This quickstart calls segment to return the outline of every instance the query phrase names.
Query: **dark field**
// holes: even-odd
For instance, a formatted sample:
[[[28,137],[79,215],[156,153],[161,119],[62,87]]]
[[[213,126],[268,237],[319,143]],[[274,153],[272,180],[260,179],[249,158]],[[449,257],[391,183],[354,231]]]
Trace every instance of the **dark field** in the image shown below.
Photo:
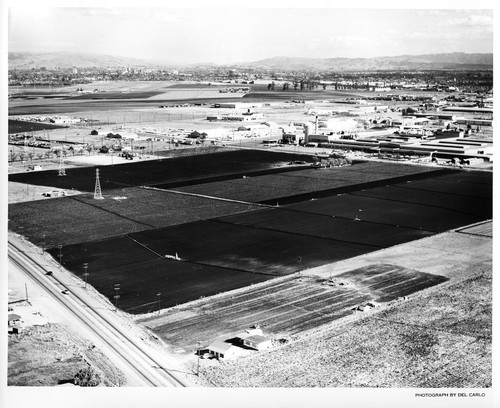
[[[78,99],[85,100],[89,100],[116,99],[143,99],[158,95],[164,92],[162,91],[145,91],[141,92],[111,92],[95,93],[83,94],[76,96],[71,96],[69,99],[73,100]]]
[[[192,338],[193,326],[207,344],[224,335],[231,337],[258,322],[266,332],[276,335],[291,335],[315,328],[344,316],[354,313],[353,308],[368,302],[387,302],[409,294],[445,282],[446,278],[391,265],[371,265],[371,266],[347,272],[337,278],[350,284],[346,286],[324,286],[323,281],[314,277],[292,278],[288,280],[261,285],[257,288],[251,288],[243,293],[238,293],[198,304],[195,312],[187,316],[182,307],[159,318],[153,317],[141,320],[169,343],[181,347],[190,348],[196,346],[196,339]]]
[[[157,256],[127,237],[89,242],[63,248],[63,266],[79,276],[83,275],[83,263],[88,262],[88,282],[104,295],[113,300],[114,284],[120,283],[120,296],[119,307],[131,313],[146,313],[158,309],[156,294],[162,292],[161,307],[169,307],[195,299],[242,287],[270,279],[268,276],[192,263],[177,261]],[[48,251],[57,259],[59,252],[56,247]]]
[[[243,214],[220,218],[217,220],[233,224],[252,226],[257,228],[273,230],[329,239],[341,242],[354,242],[379,249],[387,247],[432,235],[434,233],[429,231],[387,224],[374,223],[367,221],[356,221],[350,218],[303,212],[293,211],[283,207],[261,210]]]
[[[256,168],[273,168],[277,161],[294,157],[284,153],[238,151],[142,163],[104,168],[101,180],[106,200],[93,200],[92,194],[10,205],[9,210],[9,229],[24,235],[36,244],[51,247],[50,253],[58,260],[57,244],[63,244],[63,266],[79,275],[86,261],[95,280],[88,281],[100,291],[112,299],[114,282],[122,285],[121,308],[132,313],[148,312],[157,292],[163,293],[162,306],[167,307],[257,282],[345,259],[461,226],[492,218],[491,173],[479,172],[436,171],[421,167],[378,163],[365,163],[329,170],[297,170],[271,175],[267,174],[241,179],[239,175]],[[284,206],[263,208],[255,205],[135,187],[109,189],[121,183],[130,186],[153,184],[159,180],[173,186],[213,180],[225,176],[234,180],[190,186],[195,190],[211,196],[218,193],[204,187],[250,182],[246,194],[255,198],[296,192],[300,195],[302,185],[323,186],[340,182],[340,187],[306,193],[327,196]],[[93,169],[83,169],[78,182],[87,173],[93,190]],[[54,180],[62,182],[72,181],[72,176],[58,177],[54,171]],[[413,282],[405,289],[397,288],[398,292],[413,291]],[[164,258],[177,253],[181,261]],[[36,179],[38,173],[25,175]]]
[[[282,204],[289,202],[302,201],[323,196],[327,196],[338,193],[334,189],[355,186],[355,189],[359,189],[359,184],[382,181],[382,184],[390,183],[390,178],[407,177],[412,180],[419,175],[425,175],[436,170],[431,168],[397,164],[392,168],[373,162],[364,162],[345,167],[325,169],[308,169],[277,174],[264,175],[257,177],[235,178],[227,180],[175,188],[179,191],[250,202],[260,202],[273,205],[277,203]],[[157,185],[156,187],[164,188],[168,186]]]
[[[168,182],[167,187],[178,184],[191,184],[195,178],[199,182],[212,177],[231,177],[260,170],[289,171],[289,167],[276,167],[276,164],[288,163],[293,160],[302,160],[311,162],[311,156],[274,152],[247,150],[236,150],[223,152],[185,157],[180,157],[163,160],[140,162],[110,166],[101,166],[100,170],[101,180],[101,187],[104,192],[111,189],[149,185],[161,185]],[[66,169],[66,177],[58,177],[58,170],[13,174],[9,175],[9,181],[42,185],[66,189],[93,192],[95,184],[95,167]]]
[[[13,120],[8,120],[8,134],[22,133],[25,132],[38,131],[46,129],[58,129],[66,127],[62,126],[48,123],[32,122]]]
[[[207,289],[207,294],[221,292],[228,284],[228,274],[220,275],[220,271],[226,271],[235,281],[232,287],[241,287],[239,273],[258,275],[264,280],[272,276],[289,274],[305,269],[349,258],[382,248],[417,239],[483,219],[491,218],[491,206],[485,205],[483,197],[478,199],[482,205],[474,207],[469,194],[454,195],[451,200],[454,204],[452,209],[425,204],[425,199],[433,195],[417,195],[417,204],[408,197],[409,202],[392,201],[390,189],[402,189],[398,186],[388,186],[325,198],[284,207],[271,208],[156,229],[145,228],[141,231],[128,234],[130,238],[118,237],[99,242],[99,247],[124,248],[127,256],[115,257],[112,248],[107,256],[114,259],[114,270],[118,271],[113,280],[127,280],[126,274],[130,267],[129,259],[133,259],[135,270],[147,270],[150,275],[148,279],[157,283],[157,289],[165,293],[176,293],[179,297],[169,296],[163,306],[170,306],[197,298],[201,292],[196,292],[196,296],[184,285],[162,287],[163,262],[167,262],[174,282],[180,281],[185,268],[191,268],[193,279]],[[89,261],[89,255],[94,253],[89,247],[93,242],[64,246],[63,264],[70,269]],[[127,311],[134,312],[144,311],[144,305],[149,300],[136,296],[133,301],[127,298],[122,305]],[[394,287],[398,294],[414,292],[416,283],[412,281],[405,287]],[[388,293],[378,293],[381,302],[390,299],[395,295]],[[163,260],[163,256],[177,254],[182,261]],[[435,177],[432,186],[452,182]],[[479,179],[485,182],[491,174],[483,173]],[[107,267],[98,262],[94,267],[99,271]],[[459,180],[462,185],[467,187],[466,174]],[[471,214],[460,212],[458,208],[466,208]],[[391,273],[386,271],[384,276],[391,281]],[[370,287],[371,292],[376,293],[377,287]],[[361,285],[366,284],[347,275]],[[57,248],[50,251],[57,256]],[[219,274],[212,275],[212,270],[217,270]],[[137,241],[132,246],[130,239]],[[106,257],[103,252],[99,257]],[[149,286],[145,279],[144,286]]]
[[[50,103],[45,99],[41,105],[40,101],[36,101],[37,103],[14,106],[9,106],[8,115],[24,115],[73,113],[78,112],[85,112],[98,110],[101,111],[119,111],[132,110],[146,108],[153,109],[164,104],[168,105],[190,103],[205,104],[210,104],[214,102],[214,98],[202,98],[156,99],[152,100],[146,99],[136,99],[132,100],[126,99],[105,99],[101,100],[87,99],[75,99],[71,98],[63,101],[57,100],[50,100]],[[232,98],[217,98],[217,102],[242,102],[242,97]]]
[[[106,194],[104,200],[94,200],[92,193],[54,199],[11,204],[9,208],[9,229],[22,234],[36,245],[49,247],[61,244],[66,245],[112,237],[126,233],[162,227],[259,209],[257,206],[171,193],[163,191],[135,187],[113,190]]]
[[[437,176],[432,178],[353,192],[323,199],[291,205],[287,209],[353,219],[358,218],[361,222],[365,221],[382,224],[438,232],[446,230],[492,218],[491,173],[463,172],[453,181],[451,175]],[[481,182],[471,183],[467,182],[469,176],[473,179]],[[445,193],[439,192],[442,185]]]

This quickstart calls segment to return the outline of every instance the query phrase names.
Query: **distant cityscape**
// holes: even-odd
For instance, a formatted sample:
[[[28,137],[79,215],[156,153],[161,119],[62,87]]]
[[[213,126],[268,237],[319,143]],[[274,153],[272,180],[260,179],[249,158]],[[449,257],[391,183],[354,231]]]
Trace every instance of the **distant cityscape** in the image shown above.
[[[330,71],[320,72],[288,71],[284,72],[252,68],[238,69],[224,67],[197,69],[159,69],[127,67],[120,69],[81,68],[51,69],[42,67],[29,69],[13,69],[8,71],[8,86],[29,87],[56,87],[81,84],[91,84],[97,81],[194,81],[206,83],[251,84],[268,82],[275,89],[279,91],[313,89],[320,87],[327,89],[353,89],[373,91],[382,91],[408,89],[428,91],[440,91],[487,92],[493,87],[493,74],[492,70],[480,71],[424,71],[410,72],[406,71],[350,72],[339,73]]]

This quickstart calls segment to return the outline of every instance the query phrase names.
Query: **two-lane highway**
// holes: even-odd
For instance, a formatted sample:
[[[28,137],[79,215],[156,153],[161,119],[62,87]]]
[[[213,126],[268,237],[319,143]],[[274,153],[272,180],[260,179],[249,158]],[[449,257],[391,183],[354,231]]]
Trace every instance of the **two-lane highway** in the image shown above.
[[[164,362],[160,362],[157,353],[128,333],[126,329],[111,316],[108,309],[93,308],[91,303],[84,291],[71,290],[70,295],[62,295],[61,291],[65,286],[56,275],[46,276],[47,269],[27,253],[22,251],[19,245],[9,240],[8,254],[10,262],[27,275],[45,291],[79,323],[83,324],[93,337],[99,339],[101,349],[118,367],[122,367],[128,381],[128,385],[140,386],[173,387],[184,387],[188,385],[186,380],[179,378],[166,367]]]

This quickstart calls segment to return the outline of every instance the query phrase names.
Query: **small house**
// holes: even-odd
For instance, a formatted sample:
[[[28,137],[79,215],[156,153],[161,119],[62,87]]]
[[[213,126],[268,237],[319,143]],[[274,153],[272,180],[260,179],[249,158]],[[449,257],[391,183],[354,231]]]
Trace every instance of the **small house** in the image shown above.
[[[271,347],[272,346],[271,339],[261,335],[253,335],[243,339],[243,345],[254,349],[259,351],[267,349]]]
[[[220,340],[216,340],[208,346],[208,353],[218,359],[228,359],[236,356],[238,348],[231,344]]]
[[[19,332],[21,328],[21,316],[20,316],[16,314],[8,314],[8,332],[11,333],[15,334],[19,333]]]

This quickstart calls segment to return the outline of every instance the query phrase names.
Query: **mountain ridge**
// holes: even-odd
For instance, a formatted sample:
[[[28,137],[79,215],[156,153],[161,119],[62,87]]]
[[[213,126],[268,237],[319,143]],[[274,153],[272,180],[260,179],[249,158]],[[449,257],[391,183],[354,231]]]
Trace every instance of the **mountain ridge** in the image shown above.
[[[9,52],[8,59],[9,69],[27,69],[44,67],[48,69],[63,68],[99,68],[142,67],[146,68],[161,67],[241,67],[277,70],[336,70],[340,71],[403,70],[476,69],[493,69],[493,53],[468,53],[460,52],[431,54],[388,56],[365,58],[352,58],[342,57],[320,58],[278,56],[255,61],[226,64],[217,64],[209,62],[199,63],[184,63],[156,60],[150,60],[93,53],[63,52]]]

